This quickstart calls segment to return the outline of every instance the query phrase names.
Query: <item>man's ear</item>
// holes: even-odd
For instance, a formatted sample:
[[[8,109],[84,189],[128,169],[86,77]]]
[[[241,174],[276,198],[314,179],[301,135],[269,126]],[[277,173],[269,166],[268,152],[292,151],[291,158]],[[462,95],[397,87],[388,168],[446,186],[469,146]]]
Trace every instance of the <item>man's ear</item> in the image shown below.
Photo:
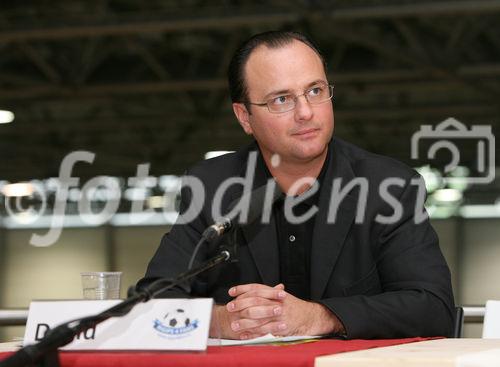
[[[253,133],[249,120],[249,112],[246,107],[243,103],[233,103],[232,106],[233,107],[233,111],[239,122],[241,126],[247,135],[252,135]]]

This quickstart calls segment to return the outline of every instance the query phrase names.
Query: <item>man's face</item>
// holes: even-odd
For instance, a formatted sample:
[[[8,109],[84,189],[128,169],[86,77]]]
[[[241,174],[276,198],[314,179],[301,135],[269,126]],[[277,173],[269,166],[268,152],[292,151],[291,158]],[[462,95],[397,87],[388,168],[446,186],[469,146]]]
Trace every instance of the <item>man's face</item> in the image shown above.
[[[334,122],[332,101],[328,100],[322,104],[312,105],[307,102],[303,95],[297,99],[295,109],[282,113],[271,113],[266,106],[259,106],[251,105],[251,115],[242,104],[233,104],[233,108],[243,128],[247,134],[252,134],[257,141],[265,157],[269,158],[274,154],[278,154],[283,162],[307,162],[324,155],[333,132]],[[322,62],[319,57],[311,48],[299,41],[295,41],[281,48],[271,49],[261,45],[253,51],[248,60],[245,69],[245,76],[248,92],[248,98],[250,102],[258,103],[265,102],[275,96],[286,94],[301,95],[315,83],[327,81]]]

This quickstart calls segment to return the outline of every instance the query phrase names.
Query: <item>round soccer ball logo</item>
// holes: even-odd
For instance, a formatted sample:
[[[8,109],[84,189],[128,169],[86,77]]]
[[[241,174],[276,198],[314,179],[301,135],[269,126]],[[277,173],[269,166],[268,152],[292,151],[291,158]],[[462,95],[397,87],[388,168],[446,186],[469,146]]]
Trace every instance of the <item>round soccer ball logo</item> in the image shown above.
[[[186,315],[184,310],[182,309],[176,309],[175,312],[169,313],[167,313],[164,317],[168,322],[169,327],[174,327],[189,326],[190,322],[190,318]]]
[[[162,319],[154,319],[154,329],[158,331],[160,336],[171,338],[178,338],[186,336],[192,331],[198,327],[198,320],[193,320],[187,313],[184,309],[177,308],[177,309],[167,312]]]

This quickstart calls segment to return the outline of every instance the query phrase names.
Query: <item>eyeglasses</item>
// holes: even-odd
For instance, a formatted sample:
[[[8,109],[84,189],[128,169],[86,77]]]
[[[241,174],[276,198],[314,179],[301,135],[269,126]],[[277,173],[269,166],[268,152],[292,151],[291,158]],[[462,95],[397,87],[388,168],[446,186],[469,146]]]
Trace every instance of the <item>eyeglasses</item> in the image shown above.
[[[290,111],[294,109],[298,98],[304,96],[308,103],[312,105],[320,104],[332,99],[334,86],[324,83],[319,83],[308,89],[304,93],[299,95],[287,94],[276,96],[262,103],[254,103],[247,101],[247,104],[259,106],[267,106],[270,113],[282,113]]]

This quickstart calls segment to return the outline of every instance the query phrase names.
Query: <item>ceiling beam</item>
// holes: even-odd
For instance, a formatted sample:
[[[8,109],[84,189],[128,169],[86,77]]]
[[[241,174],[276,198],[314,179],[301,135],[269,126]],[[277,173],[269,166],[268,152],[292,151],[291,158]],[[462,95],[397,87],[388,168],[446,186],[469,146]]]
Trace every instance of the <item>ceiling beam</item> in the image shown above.
[[[0,32],[0,43],[13,42],[17,42],[29,40],[62,40],[76,38],[86,38],[108,36],[125,36],[141,34],[153,34],[184,31],[191,31],[213,29],[229,29],[247,26],[266,25],[273,25],[296,21],[300,18],[299,14],[291,13],[275,14],[237,15],[236,16],[197,18],[194,17],[182,19],[177,18],[166,20],[144,20],[144,19],[111,24],[93,24],[89,21],[81,25],[63,26],[48,28],[13,30],[4,31]]]
[[[57,85],[62,79],[57,70],[45,60],[43,56],[39,53],[37,49],[31,45],[27,43],[22,42],[16,45],[43,74],[48,80]]]
[[[268,9],[267,14],[261,9],[255,9],[256,13],[239,15],[206,17],[187,17],[183,19],[178,17],[169,19],[165,16],[163,20],[142,18],[135,21],[119,21],[113,24],[103,23],[93,23],[90,19],[82,24],[76,24],[69,26],[59,26],[47,28],[42,28],[7,30],[0,32],[0,43],[15,42],[34,40],[59,40],[88,37],[119,36],[138,34],[147,34],[214,29],[230,29],[248,26],[267,25],[276,27],[284,23],[297,22],[304,18],[304,13],[296,12],[285,12],[270,14]],[[415,4],[399,4],[342,8],[337,8],[327,11],[322,11],[321,15],[336,21],[351,21],[388,18],[397,18],[467,14],[487,14],[500,11],[500,0],[470,0],[466,1],[433,1],[419,2]],[[314,14],[314,10],[305,15]]]
[[[427,72],[434,78],[446,79],[452,81],[458,82],[464,87],[473,89],[477,92],[482,94],[484,98],[489,100],[497,105],[500,92],[497,88],[486,85],[475,80],[465,78],[458,73],[455,65],[440,65],[434,64],[410,55],[402,48],[397,45],[392,45],[382,42],[380,38],[372,37],[367,31],[365,35],[360,32],[355,34],[339,27],[333,31],[334,38],[342,39],[350,42],[373,50],[380,54],[404,64]]]
[[[400,18],[413,18],[425,16],[435,16],[464,14],[468,15],[495,12],[500,11],[500,1],[496,0],[467,0],[465,1],[420,1],[412,3],[384,5],[380,5],[365,7],[355,7],[344,9],[332,10],[331,15],[334,19],[341,20],[348,20]]]
[[[227,82],[225,78],[213,78],[215,79],[146,82],[105,84],[97,85],[84,85],[77,88],[73,87],[37,84],[20,88],[5,88],[0,91],[0,101],[4,102],[11,101],[42,98],[86,98],[142,94],[165,93],[188,91],[204,91],[227,90]],[[442,76],[430,76],[428,71],[405,69],[397,69],[389,71],[361,71],[353,73],[334,72],[329,75],[329,79],[338,85],[342,84],[344,88],[350,84],[359,84],[355,87],[364,86],[369,87],[373,84],[382,83],[395,83],[387,85],[387,89],[398,89],[398,83],[407,88],[406,82],[426,82],[430,83],[442,81]],[[497,78],[500,74],[500,64],[489,64],[485,65],[464,66],[456,69],[456,75],[469,78]],[[457,79],[450,81],[456,89]]]
[[[416,56],[427,62],[431,62],[432,58],[428,49],[424,45],[424,43],[420,40],[418,35],[407,22],[398,19],[394,21],[395,26],[406,41],[411,50],[413,51]]]

